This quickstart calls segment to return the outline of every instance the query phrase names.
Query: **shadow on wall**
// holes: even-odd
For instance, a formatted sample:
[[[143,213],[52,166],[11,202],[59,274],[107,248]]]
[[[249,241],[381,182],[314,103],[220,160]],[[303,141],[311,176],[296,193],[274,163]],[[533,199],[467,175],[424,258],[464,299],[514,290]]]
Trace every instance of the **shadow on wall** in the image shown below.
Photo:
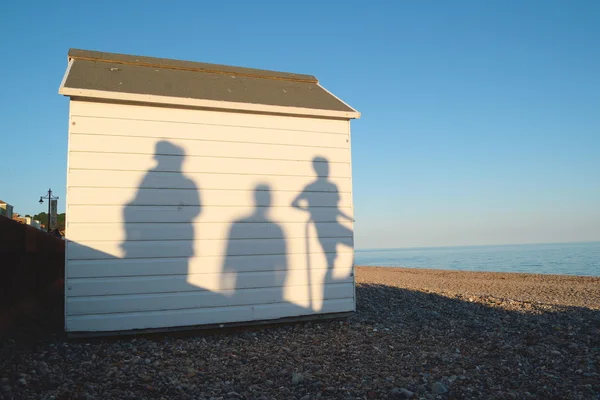
[[[151,240],[155,237],[150,229],[142,223],[138,224],[140,219],[135,214],[138,210],[137,206],[154,204],[156,193],[147,189],[151,184],[155,173],[169,172],[169,186],[177,188],[173,196],[165,201],[169,204],[177,207],[178,221],[179,225],[178,230],[182,237],[188,237],[193,239],[179,248],[180,254],[186,264],[188,259],[194,255],[193,243],[194,233],[193,221],[200,215],[202,208],[201,204],[200,191],[192,180],[186,177],[182,171],[185,154],[184,149],[167,141],[160,141],[156,144],[155,157],[157,164],[155,168],[148,171],[140,183],[135,197],[124,209],[123,215],[125,223],[126,238],[122,245],[125,258],[137,258],[143,255],[136,252],[135,242]]]
[[[327,270],[324,282],[334,282],[333,273],[336,259],[338,255],[338,244],[352,247],[353,235],[352,231],[339,223],[338,216],[353,222],[353,218],[345,213],[339,208],[340,194],[337,186],[329,180],[329,164],[327,159],[322,157],[314,157],[313,162],[313,167],[317,177],[315,181],[307,185],[297,197],[292,201],[292,207],[299,209],[308,213],[308,219],[306,227],[306,237],[309,237],[309,226],[313,224],[323,252],[327,260]],[[323,192],[332,193],[334,197],[334,207],[322,207],[319,194]],[[306,244],[306,253],[310,254],[312,250],[307,239]],[[326,298],[328,285],[323,284],[324,299]],[[310,259],[307,256],[307,270],[311,272]],[[319,219],[325,217],[327,225],[318,223]]]
[[[318,179],[306,186],[292,202],[289,209],[299,209],[307,212],[305,236],[307,254],[323,252],[327,262],[325,281],[311,279],[310,257],[306,256],[307,278],[309,304],[306,308],[285,300],[284,290],[290,287],[296,298],[306,298],[304,283],[290,282],[289,245],[282,226],[272,218],[273,192],[268,183],[257,184],[253,189],[254,205],[250,214],[231,223],[226,238],[209,231],[219,224],[210,219],[205,224],[201,190],[183,171],[185,152],[183,148],[163,139],[155,145],[155,166],[144,174],[132,199],[121,209],[125,237],[120,245],[122,258],[74,243],[86,259],[102,260],[102,268],[111,268],[103,287],[77,283],[78,288],[69,294],[74,297],[90,297],[71,302],[69,315],[83,315],[97,313],[122,313],[174,310],[143,320],[146,325],[183,326],[192,314],[207,324],[221,322],[223,307],[240,321],[268,319],[274,316],[305,315],[322,310],[313,303],[313,286],[322,291],[323,299],[328,298],[327,289],[334,281],[333,272],[338,245],[352,246],[352,231],[336,221],[338,216],[353,220],[338,207],[340,197],[338,188],[329,178],[329,165],[325,158],[316,157],[312,163]],[[310,248],[308,236],[313,224],[322,249]],[[326,207],[320,204],[323,192],[327,192],[329,201]],[[210,205],[225,209],[215,202],[221,198],[213,194]],[[204,231],[203,240],[197,240],[199,225]],[[224,255],[218,242],[224,239]],[[81,269],[79,264],[72,271]],[[303,255],[295,254],[296,260]]]
[[[233,222],[229,231],[225,257],[221,279],[221,287],[225,289],[242,287],[244,273],[247,269],[248,260],[244,256],[252,247],[263,255],[261,259],[261,269],[265,272],[260,272],[262,280],[262,286],[273,293],[269,296],[269,301],[275,303],[282,303],[284,298],[283,293],[288,267],[288,259],[286,241],[283,230],[277,223],[271,220],[269,215],[271,207],[272,196],[270,186],[263,184],[258,184],[254,190],[254,212],[245,218]],[[269,237],[268,247],[260,248],[245,239],[263,239]],[[256,229],[254,224],[260,224],[260,229]]]

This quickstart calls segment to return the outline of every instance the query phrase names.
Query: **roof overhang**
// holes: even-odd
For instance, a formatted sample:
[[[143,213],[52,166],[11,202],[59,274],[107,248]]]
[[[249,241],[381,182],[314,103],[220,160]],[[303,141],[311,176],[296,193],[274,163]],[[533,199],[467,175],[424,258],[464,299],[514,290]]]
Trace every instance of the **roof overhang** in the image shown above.
[[[191,107],[207,109],[213,109],[272,114],[319,117],[345,119],[356,119],[360,118],[360,112],[352,112],[314,109],[306,108],[277,106],[258,104],[242,103],[208,100],[141,94],[111,92],[88,89],[80,89],[61,86],[59,90],[59,94],[71,97],[105,100],[124,102],[144,103],[160,105],[168,105],[184,107]]]

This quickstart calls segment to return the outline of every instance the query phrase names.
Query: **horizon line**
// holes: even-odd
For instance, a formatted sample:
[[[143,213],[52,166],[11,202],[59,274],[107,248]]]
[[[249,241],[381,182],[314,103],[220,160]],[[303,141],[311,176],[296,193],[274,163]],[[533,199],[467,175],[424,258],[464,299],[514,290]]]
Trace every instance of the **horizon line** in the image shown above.
[[[589,241],[577,241],[555,242],[538,242],[516,243],[492,244],[457,245],[424,246],[404,247],[367,248],[355,248],[355,252],[371,252],[380,251],[403,250],[427,250],[436,249],[459,248],[486,247],[495,247],[516,246],[539,245],[549,245],[572,244],[589,244],[600,243],[600,240],[591,240]]]

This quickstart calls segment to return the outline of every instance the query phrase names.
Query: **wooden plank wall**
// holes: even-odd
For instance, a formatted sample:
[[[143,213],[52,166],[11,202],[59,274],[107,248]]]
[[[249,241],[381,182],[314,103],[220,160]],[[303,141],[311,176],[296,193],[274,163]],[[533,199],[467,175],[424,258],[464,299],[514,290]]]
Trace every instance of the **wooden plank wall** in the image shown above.
[[[67,207],[66,327],[68,331],[108,331],[248,321],[354,310],[352,225],[353,216],[349,121],[139,106],[80,101],[71,101],[70,117]],[[301,192],[309,199],[310,211],[301,210],[291,205]]]

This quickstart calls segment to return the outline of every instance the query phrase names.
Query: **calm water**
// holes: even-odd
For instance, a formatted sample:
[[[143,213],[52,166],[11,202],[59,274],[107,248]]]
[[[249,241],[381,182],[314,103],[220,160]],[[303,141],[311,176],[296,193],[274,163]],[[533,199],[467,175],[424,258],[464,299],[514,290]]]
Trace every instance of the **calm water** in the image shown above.
[[[376,266],[389,266],[454,270],[535,273],[600,276],[600,242],[588,243],[545,244],[523,245],[483,246],[434,248],[403,249],[355,250],[355,265]]]

